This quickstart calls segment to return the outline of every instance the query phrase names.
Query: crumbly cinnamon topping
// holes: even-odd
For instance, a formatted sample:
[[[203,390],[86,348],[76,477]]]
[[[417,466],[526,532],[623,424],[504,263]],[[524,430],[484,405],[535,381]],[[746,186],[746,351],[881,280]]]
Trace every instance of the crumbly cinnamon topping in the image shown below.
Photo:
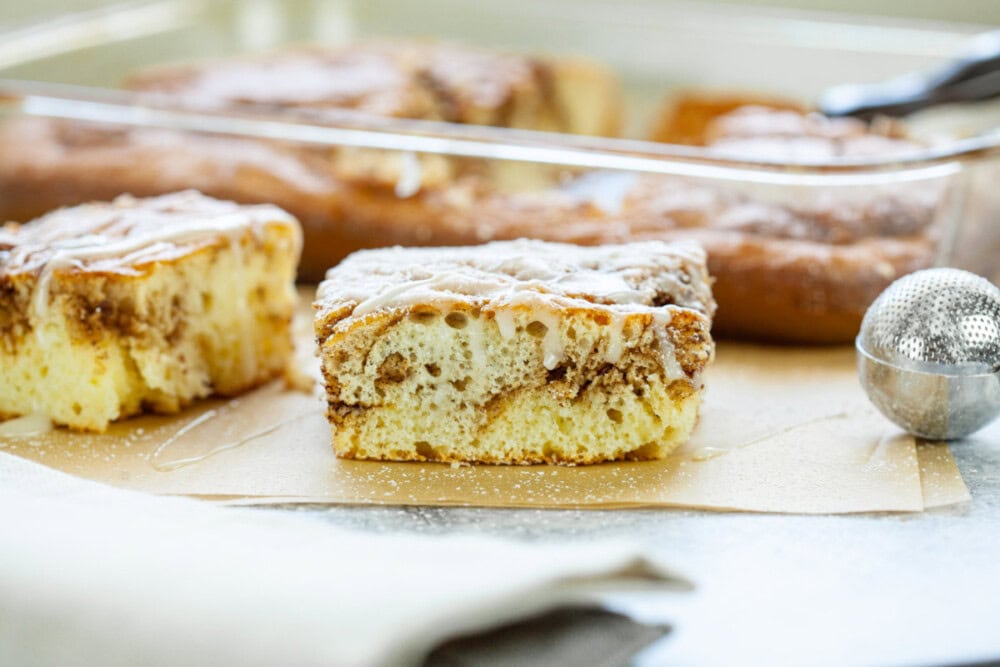
[[[517,97],[527,94],[545,95],[545,64],[528,56],[494,52],[451,44],[401,40],[365,42],[342,48],[307,47],[259,57],[156,69],[132,77],[125,85],[137,91],[177,94],[190,103],[207,105],[256,104],[280,109],[291,108],[315,109],[330,108],[348,109],[385,116],[509,126],[511,106]]]
[[[921,145],[904,137],[898,126],[890,124],[874,128],[855,118],[830,118],[817,113],[805,113],[792,110],[774,109],[758,106],[744,106],[710,121],[705,131],[704,144],[716,150],[746,158],[771,158],[784,161],[805,160],[824,160],[843,157],[884,156],[904,153],[919,149]]]
[[[149,199],[137,199],[127,196],[120,197],[110,204],[98,203],[58,210],[23,225],[7,225],[0,233],[0,281],[21,274],[38,274],[49,268],[128,274],[143,265],[175,259],[206,245],[225,241],[230,235],[258,231],[266,224],[283,224],[297,229],[297,224],[291,216],[272,205],[246,206],[204,197],[193,190]]]
[[[317,296],[317,308],[326,313],[336,310],[346,316],[344,304],[353,304],[349,312],[357,316],[378,310],[439,303],[479,305],[500,302],[516,305],[552,304],[559,307],[592,307],[599,304],[613,311],[630,312],[652,311],[669,305],[695,310],[710,318],[715,310],[702,247],[692,243],[649,242],[614,246],[588,247],[521,240],[457,248],[395,248],[358,252],[330,271]]]

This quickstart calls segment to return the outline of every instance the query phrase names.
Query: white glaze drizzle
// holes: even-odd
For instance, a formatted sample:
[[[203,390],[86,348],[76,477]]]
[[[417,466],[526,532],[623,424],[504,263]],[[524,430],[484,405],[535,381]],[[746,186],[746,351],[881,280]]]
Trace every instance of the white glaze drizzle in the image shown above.
[[[122,265],[133,265],[173,246],[199,243],[223,236],[234,248],[239,245],[238,241],[248,230],[259,235],[263,225],[268,223],[294,225],[294,218],[272,206],[244,207],[209,199],[191,191],[141,201],[127,196],[117,198],[111,205],[82,207],[64,210],[33,223],[43,225],[51,219],[57,226],[64,218],[71,219],[75,210],[80,210],[85,216],[89,210],[113,216],[107,222],[125,229],[124,234],[109,235],[98,232],[74,237],[52,239],[47,247],[53,251],[42,267],[32,295],[32,314],[37,323],[43,321],[47,313],[51,282],[56,272],[68,268],[85,269],[86,263],[113,258]],[[27,262],[27,254],[34,250],[29,243],[14,249],[25,253],[23,257],[13,256],[13,262]],[[160,224],[155,227],[148,223],[150,219]],[[145,217],[147,223],[139,226]]]
[[[417,194],[421,190],[423,176],[421,164],[416,154],[412,152],[404,152],[399,156],[400,166],[399,176],[395,185],[395,194],[398,198],[405,199]]]
[[[320,288],[317,297],[320,310],[353,301],[352,316],[361,317],[384,309],[405,308],[420,304],[436,305],[444,310],[459,303],[477,305],[492,313],[501,336],[509,338],[517,333],[517,316],[526,310],[530,318],[545,324],[546,330],[540,342],[545,368],[554,369],[564,358],[559,312],[566,308],[606,311],[610,318],[605,354],[609,362],[618,363],[625,353],[624,326],[629,315],[652,314],[665,371],[671,380],[686,377],[666,332],[676,309],[687,307],[701,312],[714,310],[704,266],[704,253],[697,245],[655,242],[593,248],[521,240],[488,244],[471,248],[387,249],[357,253],[330,272]],[[653,306],[654,300],[667,292],[677,305]]]
[[[190,456],[164,461],[160,459],[165,452],[182,438],[200,426],[216,418],[221,417],[224,411],[230,411],[240,404],[238,399],[221,408],[209,410],[193,419],[166,440],[158,445],[149,458],[150,465],[155,469],[161,472],[169,472],[201,462],[217,454],[238,448],[257,439],[271,434],[292,423],[314,415],[312,411],[287,418],[235,441],[211,447],[200,453]]]
[[[612,364],[616,364],[620,362],[623,356],[625,350],[624,341],[624,328],[626,320],[624,317],[612,317],[607,329],[607,335],[608,343],[606,353],[606,360]]]
[[[516,333],[515,311],[510,309],[497,309],[494,313],[494,318],[501,336],[506,339],[512,338]]]
[[[505,321],[502,327],[498,326],[503,337],[510,338],[517,330],[514,318],[520,307],[530,309],[532,320],[542,323],[546,328],[541,340],[541,346],[544,367],[549,370],[556,368],[563,360],[565,352],[559,328],[560,318],[558,313],[546,305],[541,303],[539,292],[518,290],[495,301],[495,318],[498,316]]]
[[[182,427],[175,433],[157,446],[150,456],[150,462],[153,467],[157,469],[161,469],[157,463],[158,457],[168,448],[192,430],[216,417],[219,411],[211,409],[194,418]],[[163,469],[171,469],[167,467]]]
[[[826,421],[851,417],[851,412],[842,411],[818,416],[757,436],[731,447],[721,447],[704,445],[691,452],[689,456],[691,460],[702,462],[714,459],[755,445],[781,436],[802,428]]]
[[[667,330],[670,324],[672,318],[667,314],[662,314],[658,313],[654,318],[654,330],[659,347],[662,362],[666,377],[671,380],[686,377],[677,357],[676,350],[674,345],[667,335]]]
[[[602,171],[592,171],[574,179],[564,186],[563,190],[578,200],[589,202],[605,213],[617,215],[622,212],[627,195],[635,186],[638,181],[638,174],[626,172]]]
[[[54,429],[51,419],[44,413],[35,412],[0,423],[0,437],[14,437],[18,438],[31,437],[46,434]]]
[[[352,314],[361,316],[389,306],[398,307],[445,301],[495,300],[514,292],[536,292],[540,301],[560,299],[582,306],[600,304],[614,309],[655,308],[650,305],[658,293],[670,292],[676,305],[703,310],[713,305],[704,268],[704,253],[697,244],[652,242],[592,248],[521,240],[510,242],[497,242],[470,248],[393,248],[358,252],[331,270],[318,292],[317,301],[357,302]],[[682,266],[705,275],[688,275],[688,284],[680,278],[677,270]],[[542,256],[532,257],[540,248],[546,249]]]

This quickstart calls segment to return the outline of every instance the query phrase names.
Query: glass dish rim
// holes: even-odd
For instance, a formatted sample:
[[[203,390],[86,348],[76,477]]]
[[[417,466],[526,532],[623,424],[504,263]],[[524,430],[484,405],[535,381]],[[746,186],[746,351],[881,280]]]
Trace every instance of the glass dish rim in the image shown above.
[[[823,159],[750,157],[716,148],[662,143],[639,139],[598,137],[370,115],[349,110],[284,110],[246,105],[211,108],[159,95],[139,94],[118,89],[14,79],[0,76],[0,115],[19,115],[297,142],[310,145],[383,149],[392,151],[560,165],[568,167],[634,171],[719,180],[798,186],[870,185],[930,179],[960,172],[964,164],[991,161],[1000,155],[1000,127],[972,136],[880,156]],[[0,34],[35,41],[40,37],[65,36],[65,31],[84,30],[91,36],[98,34],[91,22],[108,29],[108,21],[121,31],[123,18],[130,17],[128,37],[142,37],[142,23],[185,20],[213,5],[200,0],[113,0],[93,7],[45,17],[0,29]],[[773,23],[810,19],[819,22],[852,20],[857,26],[893,26],[880,17],[808,10],[782,11],[779,16],[765,8],[740,7],[722,2],[679,1],[674,8],[683,13],[714,14]],[[903,24],[960,35],[973,25],[906,18]],[[643,2],[632,2],[632,9],[648,9]],[[593,6],[606,6],[602,0],[594,0]]]
[[[964,164],[1000,158],[1000,128],[972,137],[886,156],[792,161],[729,155],[714,149],[632,139],[610,138],[433,121],[384,117],[347,110],[276,110],[253,105],[199,106],[163,95],[138,94],[112,89],[0,78],[0,114],[29,116],[284,141],[323,146],[380,149],[391,151],[560,165],[568,167],[630,171],[782,185],[849,186],[924,180],[958,173]]]

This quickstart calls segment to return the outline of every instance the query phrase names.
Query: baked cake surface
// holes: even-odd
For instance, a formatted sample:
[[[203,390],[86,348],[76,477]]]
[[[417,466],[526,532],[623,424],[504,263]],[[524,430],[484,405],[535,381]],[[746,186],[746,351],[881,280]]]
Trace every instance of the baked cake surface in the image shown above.
[[[715,307],[702,249],[695,244],[654,242],[594,247],[521,240],[455,248],[393,248],[357,252],[329,272],[318,290],[316,325],[335,451],[341,458],[502,463],[592,463],[611,460],[663,458],[690,435],[697,418],[703,370],[714,353],[709,327]]]
[[[234,104],[256,104],[278,109],[348,109],[384,116],[589,134],[612,134],[618,131],[620,112],[616,80],[608,69],[593,61],[577,58],[542,57],[490,50],[448,42],[399,39],[362,41],[336,47],[305,46],[262,55],[157,67],[136,73],[125,82],[126,89],[165,93],[188,103],[228,107]],[[581,93],[593,97],[581,100]]]
[[[26,221],[60,206],[112,199],[122,193],[151,196],[192,188],[214,197],[246,203],[272,203],[290,212],[302,223],[305,236],[302,279],[318,282],[331,265],[356,249],[396,244],[447,245],[455,242],[436,238],[432,216],[414,228],[401,229],[395,207],[423,207],[422,194],[449,192],[454,182],[472,182],[507,191],[551,183],[564,170],[552,166],[347,147],[313,146],[280,141],[201,134],[177,130],[38,118],[12,118],[0,123],[0,220]],[[380,40],[329,47],[299,47],[266,54],[163,66],[138,72],[123,84],[138,97],[164,97],[171,106],[230,111],[250,104],[271,114],[290,112],[318,121],[345,110],[390,117],[611,136],[619,131],[622,101],[618,81],[608,68],[586,59],[505,53],[450,43],[409,40]],[[378,209],[378,221],[369,221],[372,209]]]
[[[306,46],[260,55],[153,68],[129,77],[124,86],[134,91],[166,95],[176,105],[229,109],[246,105],[273,111],[295,111],[322,122],[330,110],[350,110],[379,116],[590,135],[617,135],[621,119],[621,99],[616,78],[608,69],[592,61],[578,58],[541,57],[483,49],[449,42],[398,39],[361,41],[342,46]],[[484,178],[499,188],[509,189],[551,179],[552,169],[478,160],[343,147],[315,150],[323,156],[324,170],[341,182],[385,190],[381,195],[406,198],[423,188],[446,185],[461,177]]]
[[[301,246],[301,231],[295,219],[274,206],[242,206],[205,197],[193,191],[146,199],[123,196],[110,203],[89,204],[56,211],[24,225],[9,224],[0,230],[0,416],[42,413],[56,423],[84,430],[103,431],[110,421],[142,411],[175,412],[193,400],[214,393],[232,396],[283,373],[292,353],[290,324],[295,302],[294,277]]]

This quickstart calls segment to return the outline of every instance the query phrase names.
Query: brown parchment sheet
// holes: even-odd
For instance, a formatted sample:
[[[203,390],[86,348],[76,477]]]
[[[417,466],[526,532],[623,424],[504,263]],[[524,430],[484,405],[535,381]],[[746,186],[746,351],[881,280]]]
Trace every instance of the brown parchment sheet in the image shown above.
[[[917,441],[917,455],[920,466],[921,483],[925,509],[947,506],[970,501],[970,493],[963,480],[949,448],[946,443]]]
[[[344,461],[334,458],[319,384],[311,394],[273,384],[234,400],[206,400],[176,416],[143,416],[112,425],[106,434],[73,433],[60,428],[37,436],[0,436],[0,449],[82,477],[144,492],[205,497],[238,504],[304,502],[314,503],[561,508],[674,507],[793,513],[834,513],[919,510],[968,500],[968,492],[945,444],[917,443],[887,422],[869,405],[855,378],[853,350],[845,348],[780,348],[722,342],[706,378],[707,386],[701,419],[692,440],[667,460],[577,467],[547,466],[514,467]],[[307,319],[296,323],[302,349],[299,362],[315,365]]]

